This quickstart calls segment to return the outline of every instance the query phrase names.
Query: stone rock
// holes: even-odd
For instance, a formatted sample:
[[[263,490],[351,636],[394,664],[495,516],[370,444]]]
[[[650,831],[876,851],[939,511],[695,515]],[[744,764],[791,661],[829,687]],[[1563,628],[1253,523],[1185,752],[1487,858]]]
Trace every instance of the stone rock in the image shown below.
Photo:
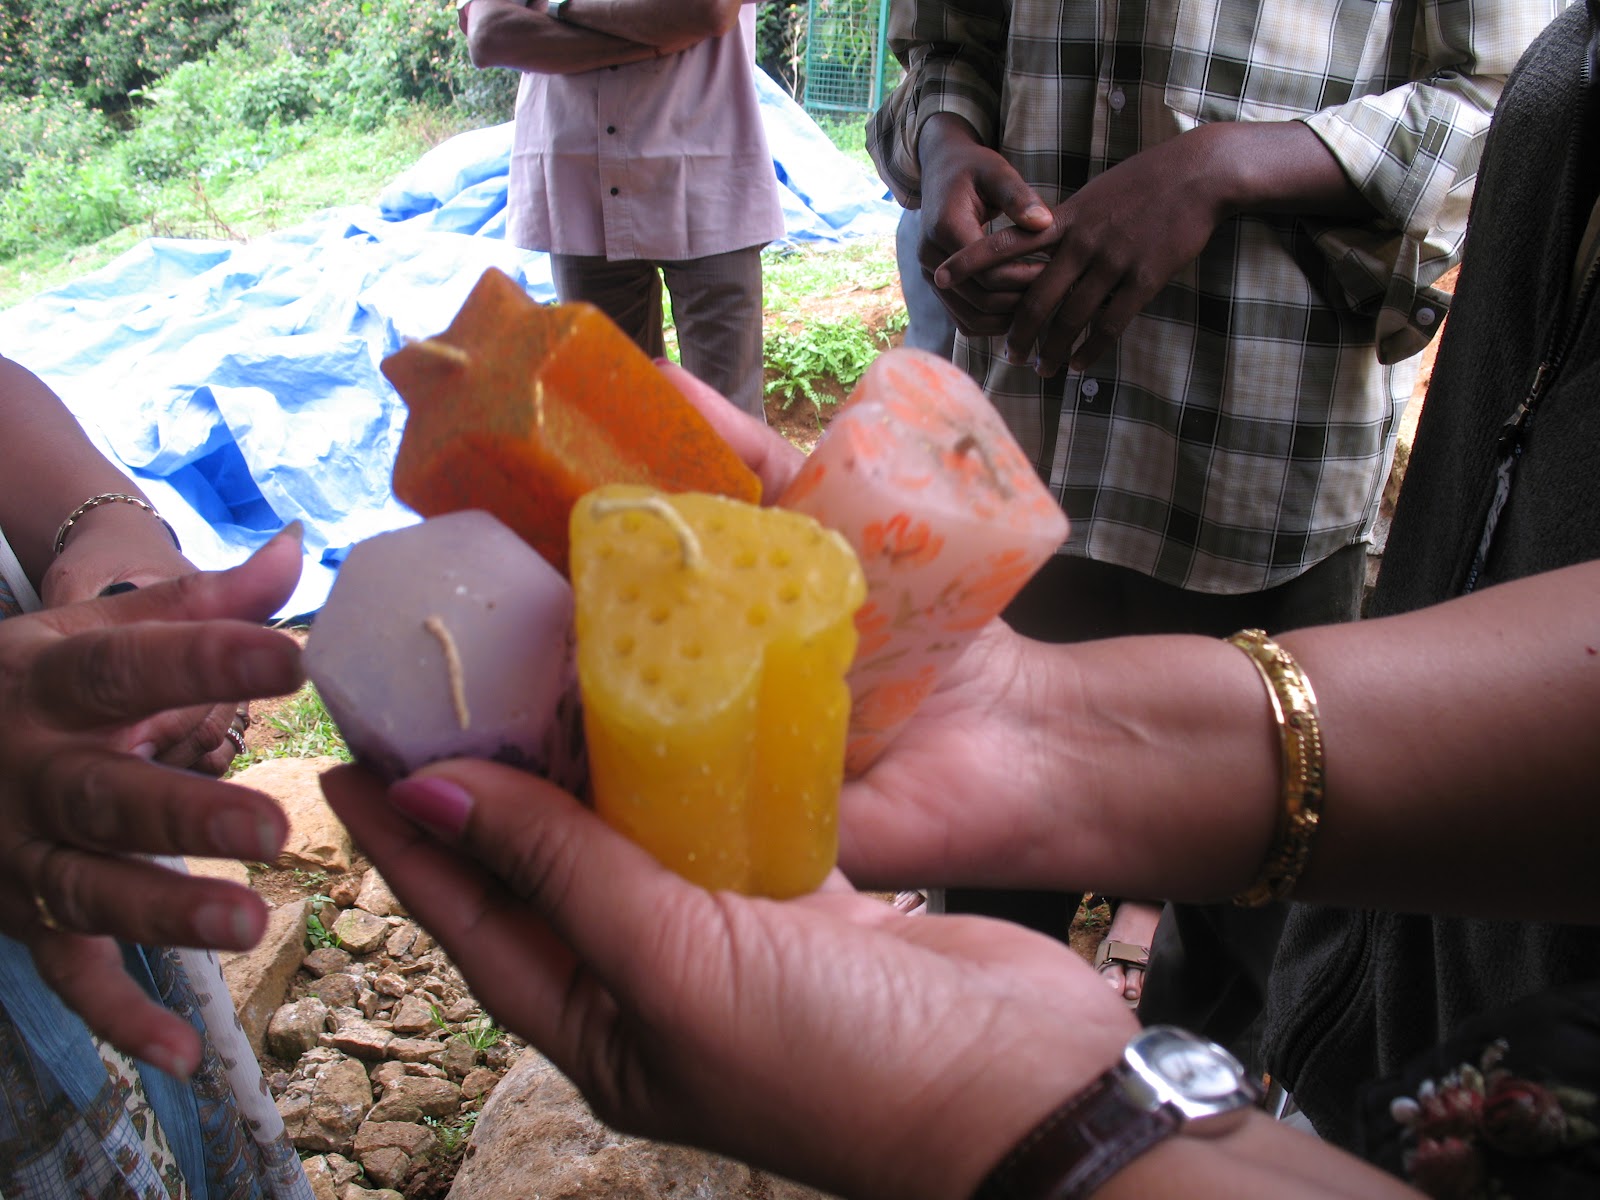
[[[293,1088],[279,1099],[278,1106],[291,1140],[298,1150],[348,1152],[365,1115],[372,1105],[372,1093],[364,1066],[354,1060],[342,1058],[323,1066],[312,1085],[308,1097],[302,1089]]]
[[[461,1089],[444,1079],[407,1075],[384,1087],[382,1095],[366,1118],[372,1122],[405,1121],[415,1123],[426,1117],[438,1118],[453,1117],[459,1113],[462,1100]]]
[[[414,993],[400,999],[391,1018],[391,1025],[395,1033],[402,1036],[427,1033],[438,1029],[433,1008],[427,1000]]]
[[[336,1186],[342,1188],[354,1182],[359,1176],[361,1172],[359,1164],[339,1154],[329,1154],[325,1157]]]
[[[366,1189],[354,1184],[348,1184],[340,1194],[339,1200],[405,1200],[404,1196],[398,1191],[386,1188],[374,1190]]]
[[[485,1065],[491,1069],[500,1072],[507,1071],[520,1054],[520,1050],[510,1042],[502,1041],[490,1046],[484,1051],[483,1057]]]
[[[437,1136],[427,1127],[417,1123],[369,1120],[362,1124],[355,1137],[354,1152],[369,1178],[387,1187],[399,1187],[410,1173],[413,1162],[432,1153],[438,1146]]]
[[[327,894],[331,902],[341,908],[348,908],[356,906],[360,888],[360,880],[348,875],[335,881],[328,887]]]
[[[468,1100],[474,1100],[492,1091],[501,1077],[494,1071],[484,1068],[474,1068],[465,1075],[460,1086],[463,1097]]]
[[[697,1150],[628,1137],[612,1131],[597,1120],[574,1087],[543,1056],[527,1052],[493,1092],[474,1127],[468,1152],[449,1193],[449,1200],[521,1200],[529,1196],[582,1197],[586,1200],[635,1200],[639,1197],[741,1198],[758,1194],[774,1200],[823,1200],[824,1194]]]
[[[343,947],[355,955],[370,954],[384,944],[390,932],[389,924],[380,918],[357,907],[341,912],[335,921],[331,931]]]
[[[361,1156],[361,1163],[368,1178],[386,1188],[398,1189],[405,1181],[410,1169],[412,1160],[401,1150],[391,1147],[382,1147],[370,1151]]]
[[[395,1038],[388,1044],[387,1053],[389,1057],[403,1063],[420,1063],[428,1061],[436,1055],[441,1055],[446,1049],[446,1043],[437,1040],[429,1039]]]
[[[355,906],[379,916],[408,916],[405,908],[376,869],[369,869],[362,878]]]
[[[224,880],[248,887],[250,883],[249,871],[244,863],[235,859],[187,857],[184,862],[190,874],[199,877]]]
[[[314,995],[280,1007],[273,1013],[265,1032],[264,1043],[268,1055],[286,1062],[295,1062],[307,1051],[318,1045],[321,1034],[325,1031],[330,1016],[328,1006]]]
[[[394,1038],[391,1032],[365,1021],[354,1009],[333,1009],[335,1027],[332,1032],[323,1036],[321,1044],[345,1054],[368,1061],[380,1061],[387,1056],[387,1047]]]
[[[385,1092],[394,1087],[397,1082],[406,1076],[406,1068],[404,1064],[394,1061],[386,1061],[375,1066],[368,1071],[369,1079],[373,1086]]]
[[[478,1064],[478,1053],[466,1039],[459,1035],[454,1035],[445,1042],[444,1049],[439,1061],[441,1066],[451,1075],[459,1078],[463,1077]]]
[[[326,1156],[316,1155],[301,1161],[315,1200],[338,1200],[338,1190]]]
[[[407,995],[408,989],[405,979],[395,972],[385,972],[378,975],[373,981],[374,990],[385,996],[397,998]]]
[[[285,1001],[290,983],[304,956],[306,903],[302,900],[282,905],[270,912],[264,935],[252,950],[220,955],[222,972],[233,1000],[236,1014],[254,1051],[259,1055],[263,1052],[265,1031],[272,1015]]]
[[[301,965],[312,975],[319,978],[336,971],[343,971],[353,963],[352,955],[347,951],[337,947],[327,946],[315,949],[305,956]]]
[[[320,775],[340,762],[334,757],[269,759],[252,765],[231,777],[233,782],[262,791],[279,802],[288,817],[290,833],[276,864],[288,868],[298,867],[341,873],[350,869],[353,853],[351,838],[324,798],[319,783]]]
[[[420,930],[420,927],[411,922],[406,922],[391,931],[385,947],[385,953],[392,959],[403,959],[426,953],[432,946],[432,939]]]
[[[442,1014],[447,1022],[457,1024],[465,1022],[479,1010],[475,1001],[469,997],[461,997],[450,1002],[442,1009]]]
[[[361,993],[361,984],[352,976],[343,972],[335,971],[324,975],[307,988],[308,994],[316,997],[330,1008],[342,1008],[355,1007]]]

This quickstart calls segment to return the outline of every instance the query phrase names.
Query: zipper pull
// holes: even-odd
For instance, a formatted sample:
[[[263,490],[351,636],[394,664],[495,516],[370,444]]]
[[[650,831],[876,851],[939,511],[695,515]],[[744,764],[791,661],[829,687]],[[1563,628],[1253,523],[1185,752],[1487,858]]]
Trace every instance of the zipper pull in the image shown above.
[[[1503,425],[1497,440],[1497,451],[1503,458],[1520,452],[1522,439],[1529,418],[1553,369],[1549,361],[1545,360],[1540,363],[1528,393]]]

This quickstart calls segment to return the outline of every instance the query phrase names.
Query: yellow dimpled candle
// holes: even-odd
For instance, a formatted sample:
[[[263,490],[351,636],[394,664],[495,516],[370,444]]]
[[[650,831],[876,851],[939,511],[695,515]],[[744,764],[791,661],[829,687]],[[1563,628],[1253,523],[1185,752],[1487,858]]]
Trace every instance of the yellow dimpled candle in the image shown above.
[[[837,806],[851,698],[844,677],[855,653],[854,613],[866,591],[856,554],[841,537],[801,514],[698,493],[669,494],[621,484],[590,491],[573,508],[570,531],[578,667],[593,793],[598,813],[667,866],[702,886],[781,898],[809,892],[822,882],[837,858]]]

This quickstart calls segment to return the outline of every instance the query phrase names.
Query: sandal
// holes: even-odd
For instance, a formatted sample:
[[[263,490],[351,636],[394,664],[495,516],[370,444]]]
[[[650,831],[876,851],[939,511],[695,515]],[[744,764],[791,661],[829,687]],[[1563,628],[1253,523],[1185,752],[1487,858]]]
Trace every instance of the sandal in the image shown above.
[[[1107,966],[1120,966],[1125,972],[1131,970],[1145,971],[1148,967],[1150,948],[1106,937],[1100,942],[1093,960],[1094,969],[1102,974]],[[1131,999],[1124,996],[1124,1000],[1130,1008],[1137,1008],[1138,998]]]

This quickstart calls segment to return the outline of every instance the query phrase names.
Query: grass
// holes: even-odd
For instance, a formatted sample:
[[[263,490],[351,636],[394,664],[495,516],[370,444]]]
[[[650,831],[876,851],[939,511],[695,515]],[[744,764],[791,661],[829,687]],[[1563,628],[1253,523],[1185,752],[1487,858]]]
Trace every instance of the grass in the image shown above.
[[[834,246],[802,246],[769,252],[763,259],[763,300],[765,311],[779,315],[797,312],[808,302],[820,296],[840,296],[855,292],[874,292],[898,283],[893,236],[880,239],[865,239]]]
[[[268,759],[289,757],[298,758],[333,757],[345,762],[352,761],[352,755],[312,684],[307,683],[296,693],[264,717],[265,723],[277,731],[278,736],[266,746],[234,761],[235,770]]]
[[[364,132],[325,125],[316,126],[299,146],[257,170],[218,187],[192,178],[163,187],[154,199],[146,221],[86,246],[45,245],[0,263],[0,309],[99,269],[149,236],[244,240],[298,223],[322,209],[351,204],[371,204],[398,172],[397,164],[407,164],[458,129],[437,113],[419,108],[374,131]]]

